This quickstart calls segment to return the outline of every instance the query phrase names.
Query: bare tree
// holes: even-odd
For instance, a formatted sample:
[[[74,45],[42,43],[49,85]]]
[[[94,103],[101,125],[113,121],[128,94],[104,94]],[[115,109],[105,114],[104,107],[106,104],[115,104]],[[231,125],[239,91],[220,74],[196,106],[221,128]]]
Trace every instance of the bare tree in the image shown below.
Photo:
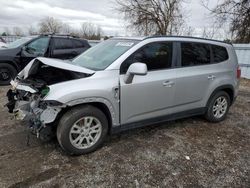
[[[184,30],[183,34],[184,33],[183,35],[188,36],[193,36],[194,34],[194,28],[190,26],[189,26]]]
[[[39,24],[39,29],[40,33],[60,33],[62,28],[63,24],[61,21],[56,19],[52,17],[47,17],[43,19],[42,19],[40,23]]]
[[[228,0],[218,1],[217,6],[211,8],[207,5],[209,5],[209,0],[202,0],[202,2],[203,6],[210,10],[212,15],[214,15],[219,26],[220,27],[225,27],[226,24],[229,24],[229,28],[233,38],[235,39],[235,42],[242,42],[249,43],[250,41],[250,0]]]
[[[184,22],[183,16],[180,10],[183,0],[116,0],[118,6],[117,10],[124,14],[124,18],[130,23],[130,27],[138,31],[139,34],[148,35],[156,34],[163,35],[169,35],[178,33],[181,24],[185,23]]]
[[[13,34],[17,36],[23,36],[24,33],[23,32],[21,28],[19,27],[13,27]]]
[[[177,35],[188,36],[193,36],[194,34],[195,29],[193,27],[189,26],[185,23],[183,23],[178,29],[178,31],[173,34]]]
[[[36,29],[31,25],[32,26],[29,26],[28,30],[28,34],[31,35],[37,35],[38,33]]]
[[[213,39],[215,37],[215,33],[218,33],[215,31],[218,31],[216,27],[204,27],[202,33],[202,37],[205,38]]]
[[[85,23],[82,23],[81,29],[80,33],[81,31],[81,36],[84,38],[88,39],[97,40],[101,39],[101,36],[103,32],[102,31],[101,27],[92,23],[87,22],[83,22]]]
[[[62,27],[61,29],[62,33],[67,33],[68,34],[73,33],[73,30],[69,24],[65,23],[64,24],[63,22]]]

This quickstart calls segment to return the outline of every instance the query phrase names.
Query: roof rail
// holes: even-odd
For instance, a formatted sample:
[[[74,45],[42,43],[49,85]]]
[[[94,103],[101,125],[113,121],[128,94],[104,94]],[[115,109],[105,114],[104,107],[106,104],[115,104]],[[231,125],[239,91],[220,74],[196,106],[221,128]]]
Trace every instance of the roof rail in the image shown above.
[[[63,34],[65,33],[55,33],[51,32],[53,33],[43,33],[39,35],[42,36],[62,36],[76,38],[80,38],[78,36],[68,33]]]
[[[184,36],[165,35],[155,35],[153,36],[146,37],[143,39],[155,38],[166,37],[170,37],[183,38],[198,39],[211,41],[224,43],[227,44],[232,45],[232,43],[218,40],[212,39],[203,38],[199,37]]]

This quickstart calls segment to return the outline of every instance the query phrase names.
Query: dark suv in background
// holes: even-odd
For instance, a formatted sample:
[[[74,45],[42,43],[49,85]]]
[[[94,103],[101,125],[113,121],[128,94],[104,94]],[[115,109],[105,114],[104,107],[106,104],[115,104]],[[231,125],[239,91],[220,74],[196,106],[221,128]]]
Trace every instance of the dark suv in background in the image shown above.
[[[8,44],[5,48],[0,48],[0,85],[7,85],[10,83],[11,79],[15,77],[19,71],[20,71],[33,59],[37,57],[46,57],[62,59],[72,59],[86,50],[90,47],[89,43],[85,40],[68,35],[44,34],[44,35],[25,37]]]

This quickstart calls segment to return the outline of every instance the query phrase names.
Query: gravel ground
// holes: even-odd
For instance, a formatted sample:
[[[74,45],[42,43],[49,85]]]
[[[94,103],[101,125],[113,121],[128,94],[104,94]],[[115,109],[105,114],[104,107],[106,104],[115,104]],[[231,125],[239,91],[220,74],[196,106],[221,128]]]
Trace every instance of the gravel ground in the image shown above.
[[[230,110],[228,117],[225,121],[217,124],[208,123],[203,119],[199,117],[189,118],[125,132],[121,134],[111,136],[102,148],[95,152],[87,155],[76,157],[67,156],[60,148],[56,141],[43,143],[32,136],[28,147],[26,144],[26,131],[23,123],[13,120],[4,107],[6,101],[5,94],[8,88],[4,87],[0,87],[0,187],[63,187],[67,188],[76,187],[250,187],[250,81],[242,80],[239,95],[236,102]]]

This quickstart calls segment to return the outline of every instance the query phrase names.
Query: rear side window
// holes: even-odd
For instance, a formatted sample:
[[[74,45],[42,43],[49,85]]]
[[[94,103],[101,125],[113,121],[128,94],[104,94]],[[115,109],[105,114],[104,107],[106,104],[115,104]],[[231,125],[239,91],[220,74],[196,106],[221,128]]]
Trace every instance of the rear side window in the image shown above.
[[[82,48],[86,47],[85,43],[83,41],[77,40],[72,40],[74,48]]]
[[[214,58],[214,63],[217,63],[225,61],[228,59],[228,55],[227,51],[225,47],[218,46],[216,45],[212,45],[212,49]]]
[[[156,70],[170,68],[172,64],[172,43],[170,42],[154,42],[156,43],[151,43],[146,45],[142,47],[134,53],[124,61],[121,67],[121,73],[126,73],[126,72],[128,68],[132,63],[139,62],[144,63],[146,64],[149,71],[152,70]]]
[[[70,39],[62,38],[54,38],[54,45],[55,47],[53,48],[58,49],[71,49],[73,48],[73,44],[71,40]]]
[[[210,53],[210,48],[208,44],[197,43],[183,42],[185,43],[181,43],[181,58],[182,66],[190,66],[203,65],[210,64],[210,58],[211,60]]]

